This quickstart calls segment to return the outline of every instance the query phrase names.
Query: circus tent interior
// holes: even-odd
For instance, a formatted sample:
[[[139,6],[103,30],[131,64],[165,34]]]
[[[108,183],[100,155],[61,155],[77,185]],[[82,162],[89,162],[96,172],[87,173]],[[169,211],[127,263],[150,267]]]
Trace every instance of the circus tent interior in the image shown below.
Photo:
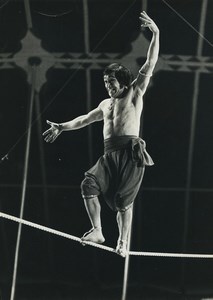
[[[112,62],[121,63],[131,69],[136,78],[139,69],[146,59],[147,51],[151,38],[151,32],[146,28],[141,28],[139,17],[141,11],[145,11],[154,19],[160,30],[160,52],[158,61],[145,96],[140,132],[155,163],[153,167],[147,167],[142,185],[134,205],[130,250],[138,253],[123,258],[113,252],[82,244],[75,240],[17,222],[0,216],[0,300],[36,300],[45,299],[60,300],[151,299],[190,300],[213,299],[213,216],[213,117],[213,23],[213,1],[209,0],[30,0],[0,0],[0,90],[1,96],[0,129],[0,213],[29,221],[78,238],[91,227],[81,195],[80,186],[86,172],[103,153],[103,123],[98,122],[82,129],[63,133],[54,143],[45,143],[42,134],[48,127],[46,120],[60,123],[84,114],[98,106],[107,96],[103,80],[103,69]],[[106,239],[105,245],[111,249],[115,247],[118,235],[116,216],[101,198],[101,211],[103,231]],[[196,254],[197,257],[181,257],[181,254]],[[168,253],[176,255],[167,258]],[[125,277],[126,265],[129,269]]]

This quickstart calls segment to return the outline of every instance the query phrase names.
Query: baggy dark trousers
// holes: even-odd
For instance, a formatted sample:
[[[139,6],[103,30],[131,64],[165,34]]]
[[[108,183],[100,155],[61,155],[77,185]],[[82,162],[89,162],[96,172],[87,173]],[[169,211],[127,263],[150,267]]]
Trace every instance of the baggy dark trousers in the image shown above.
[[[146,150],[146,142],[137,136],[118,136],[104,140],[104,155],[100,157],[95,165],[85,173],[85,179],[82,181],[81,186],[82,195],[84,198],[88,198],[102,194],[106,202],[113,211],[125,211],[132,205],[138,193],[144,174],[145,166],[150,166],[154,164],[152,159]]]

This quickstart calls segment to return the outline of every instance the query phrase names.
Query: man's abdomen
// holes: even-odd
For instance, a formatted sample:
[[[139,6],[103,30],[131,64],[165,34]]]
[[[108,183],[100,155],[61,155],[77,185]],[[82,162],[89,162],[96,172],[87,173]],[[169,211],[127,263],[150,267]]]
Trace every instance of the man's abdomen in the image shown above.
[[[139,134],[139,125],[135,122],[137,121],[130,120],[132,121],[125,121],[120,118],[116,120],[115,120],[109,124],[105,124],[104,127],[103,131],[104,139],[109,138],[115,136],[122,136],[129,135],[138,136]]]

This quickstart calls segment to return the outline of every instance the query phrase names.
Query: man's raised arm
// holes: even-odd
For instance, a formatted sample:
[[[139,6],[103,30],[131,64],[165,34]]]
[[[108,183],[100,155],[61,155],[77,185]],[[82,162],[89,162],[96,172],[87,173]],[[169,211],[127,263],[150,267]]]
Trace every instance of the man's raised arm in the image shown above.
[[[44,138],[46,142],[50,142],[50,143],[54,142],[57,137],[64,131],[76,130],[84,127],[94,122],[103,120],[103,113],[99,105],[97,108],[89,112],[88,114],[80,116],[70,121],[62,123],[58,123],[52,122],[47,120],[47,124],[50,124],[50,128],[43,133]]]
[[[140,18],[142,22],[142,27],[147,27],[151,30],[153,34],[152,37],[147,54],[147,57],[146,61],[139,71],[139,73],[136,82],[136,86],[139,86],[142,91],[142,93],[145,93],[147,87],[151,76],[158,59],[159,51],[159,30],[157,26],[153,20],[145,13],[147,12],[142,12]]]

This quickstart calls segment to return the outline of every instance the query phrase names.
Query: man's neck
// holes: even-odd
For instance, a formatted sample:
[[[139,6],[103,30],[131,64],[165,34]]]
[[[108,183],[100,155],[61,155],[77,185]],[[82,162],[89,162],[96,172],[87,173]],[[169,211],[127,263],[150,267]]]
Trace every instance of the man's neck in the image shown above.
[[[110,99],[117,100],[115,99],[120,99],[124,98],[127,94],[129,89],[128,88],[124,88],[124,89],[118,96],[114,97],[113,97]]]

